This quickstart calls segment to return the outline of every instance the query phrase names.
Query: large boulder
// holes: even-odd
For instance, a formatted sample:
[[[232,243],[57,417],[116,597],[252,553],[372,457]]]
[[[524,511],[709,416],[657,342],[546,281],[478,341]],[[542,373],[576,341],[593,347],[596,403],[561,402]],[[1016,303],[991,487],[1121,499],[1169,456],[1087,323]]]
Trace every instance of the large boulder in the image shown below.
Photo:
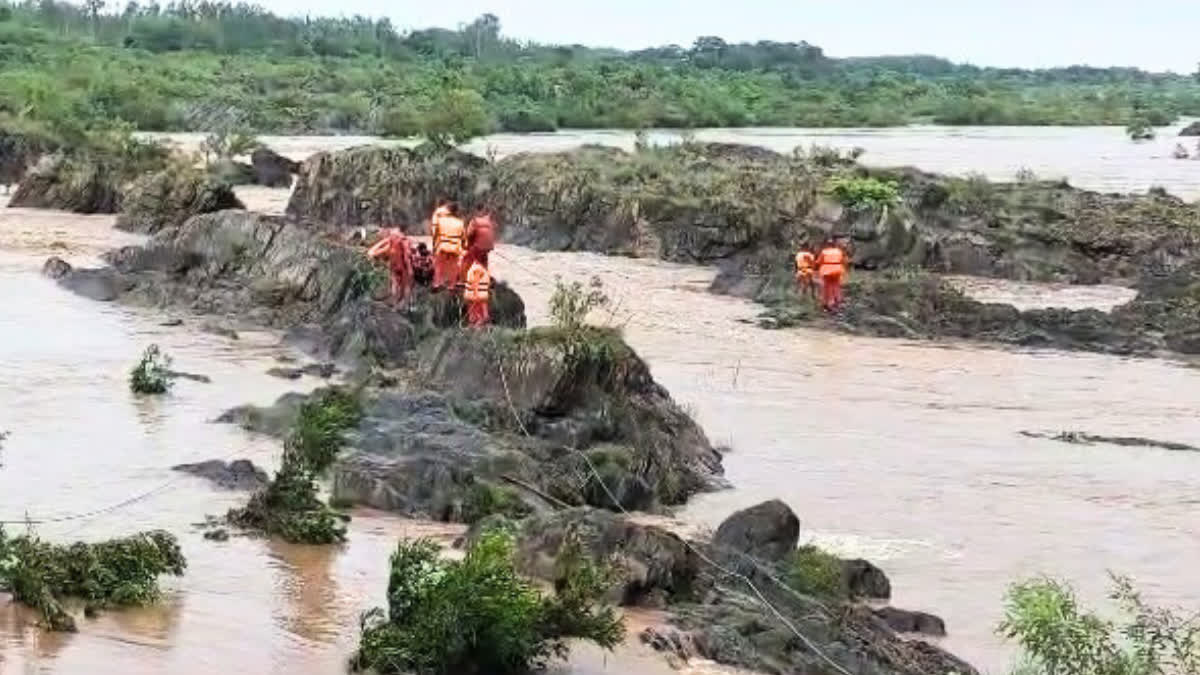
[[[46,134],[15,129],[0,128],[0,185],[11,185],[20,183],[29,169],[44,155],[54,152],[58,149],[58,143]]]
[[[1200,120],[1189,124],[1181,129],[1178,135],[1184,137],[1200,136]]]
[[[487,165],[486,159],[455,150],[438,150],[426,145],[413,149],[400,147],[365,146],[337,152],[315,154],[303,163],[287,208],[288,216],[342,228],[384,225],[401,227],[411,232],[427,233],[428,219],[436,201],[442,198],[456,199],[468,206],[475,198],[480,177]]]
[[[256,183],[256,172],[251,165],[226,158],[217,160],[208,166],[206,171],[214,181],[233,186],[251,185]]]
[[[99,213],[117,213],[121,201],[120,178],[105,161],[88,156],[57,154],[43,156],[32,169],[27,172],[17,189],[10,198],[9,207],[20,207],[56,209],[86,214]]]
[[[701,563],[696,553],[679,537],[657,526],[638,523],[626,516],[596,509],[583,507],[553,512],[527,519],[521,523],[517,536],[518,547],[517,562],[522,571],[530,576],[554,582],[559,581],[555,564],[564,543],[573,537],[581,545],[583,553],[592,559],[607,561],[617,569],[619,581],[615,589],[616,601],[624,605],[652,604],[660,606],[668,600],[688,597]]]
[[[300,169],[300,164],[266,147],[260,146],[251,153],[251,160],[256,184],[268,187],[281,188],[290,187],[293,175],[298,173]]]
[[[123,230],[148,234],[153,234],[165,228],[173,228],[181,225],[191,216],[229,209],[240,209],[245,208],[233,192],[229,184],[212,178],[203,172],[186,167],[177,167],[140,177],[125,190],[120,213],[117,218],[116,227]]]
[[[779,500],[771,500],[734,513],[720,524],[712,540],[713,545],[735,550],[764,561],[780,561],[795,551],[798,543],[800,523],[798,518],[788,506]]]
[[[104,302],[114,301],[131,288],[131,282],[111,269],[75,269],[70,264],[58,257],[50,257],[43,266],[43,274],[57,281],[59,285],[81,296],[94,300]]]

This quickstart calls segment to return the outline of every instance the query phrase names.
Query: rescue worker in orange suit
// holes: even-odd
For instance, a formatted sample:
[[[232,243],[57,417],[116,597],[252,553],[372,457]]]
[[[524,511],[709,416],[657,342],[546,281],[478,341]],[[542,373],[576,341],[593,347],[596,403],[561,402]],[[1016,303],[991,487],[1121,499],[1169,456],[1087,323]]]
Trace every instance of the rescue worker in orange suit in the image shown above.
[[[817,286],[815,277],[816,271],[815,267],[816,257],[809,244],[804,244],[796,254],[795,259],[795,279],[798,292],[803,295],[809,295],[815,300],[817,296]]]
[[[452,289],[456,287],[459,279],[460,260],[465,248],[465,225],[459,214],[458,205],[452,202],[446,208],[449,214],[438,217],[433,226],[433,246],[434,267],[433,290],[444,288]]]
[[[487,210],[480,210],[469,222],[466,232],[466,251],[461,266],[462,270],[468,270],[475,260],[483,259],[486,267],[488,254],[493,250],[495,243],[495,233],[496,227],[491,213]]]
[[[468,325],[472,327],[480,327],[488,323],[490,319],[489,306],[491,283],[491,277],[488,268],[488,254],[484,252],[473,257],[472,262],[465,272],[463,298],[466,310],[466,320]]]
[[[413,273],[413,279],[416,284],[427,288],[431,285],[433,277],[433,261],[432,256],[428,247],[423,241],[412,245],[410,250]]]
[[[438,220],[445,216],[451,215],[449,210],[450,200],[444,199],[437,200],[436,206],[431,216],[429,228],[431,238],[433,237],[436,230]]]
[[[825,243],[817,257],[817,269],[821,284],[821,298],[823,308],[827,311],[832,311],[840,307],[842,300],[842,283],[846,275],[845,271],[848,258],[845,252],[831,237]]]
[[[410,255],[410,246],[407,238],[398,228],[392,228],[385,231],[382,239],[367,250],[367,257],[373,259],[384,258],[388,265],[391,281],[391,301],[396,304],[406,301],[411,290],[413,281],[413,270]]]

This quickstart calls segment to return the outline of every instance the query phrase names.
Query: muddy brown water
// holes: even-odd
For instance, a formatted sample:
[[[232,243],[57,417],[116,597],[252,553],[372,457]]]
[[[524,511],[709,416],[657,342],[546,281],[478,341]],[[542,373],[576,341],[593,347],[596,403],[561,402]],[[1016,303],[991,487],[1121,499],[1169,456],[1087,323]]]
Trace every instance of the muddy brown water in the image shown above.
[[[1091,602],[1103,599],[1108,569],[1133,575],[1152,599],[1200,607],[1200,584],[1188,565],[1200,545],[1194,523],[1200,455],[1150,449],[1067,445],[1019,436],[1019,430],[1079,429],[1105,435],[1134,435],[1196,443],[1200,430],[1194,407],[1200,372],[1171,361],[855,338],[811,330],[765,331],[752,325],[758,310],[751,303],[705,294],[712,271],[657,262],[583,254],[541,253],[505,246],[492,264],[526,299],[532,322],[543,322],[554,276],[603,279],[615,305],[593,319],[617,323],[675,397],[695,412],[715,442],[733,447],[725,462],[734,489],[698,498],[676,516],[691,528],[713,527],[732,510],[771,497],[783,498],[801,515],[806,541],[878,562],[893,579],[897,605],[939,612],[949,624],[946,646],[992,672],[1002,672],[1012,653],[994,634],[1006,584],[1017,578],[1043,572],[1070,579]],[[273,467],[279,444],[207,420],[242,402],[268,403],[281,393],[318,385],[318,380],[287,382],[264,375],[279,357],[300,358],[270,333],[244,333],[237,342],[198,331],[199,320],[185,315],[182,327],[161,326],[169,316],[75,298],[38,274],[49,254],[89,263],[103,250],[139,239],[111,230],[111,217],[0,209],[0,427],[13,432],[0,453],[0,519],[51,518],[93,511],[160,488],[134,504],[92,517],[34,526],[45,537],[97,539],[157,526],[178,533],[190,562],[186,577],[169,580],[161,605],[82,621],[79,635],[43,634],[15,605],[0,606],[0,673],[340,672],[356,640],[358,613],[383,602],[387,557],[399,536],[455,537],[456,528],[357,512],[346,547],[317,549],[244,538],[208,543],[190,525],[245,498],[168,470],[179,462],[240,455]],[[127,392],[127,370],[150,341],[164,346],[181,370],[208,374],[212,384],[181,381],[167,398],[141,401]],[[1017,286],[967,279],[959,282],[975,296],[1043,304],[1110,306],[1128,297],[1123,289]],[[634,641],[611,656],[583,647],[556,673],[657,675],[670,669]],[[287,192],[253,189],[240,192],[250,208],[279,211]],[[322,147],[321,140],[303,139],[294,154]],[[633,625],[656,619],[636,614]]]

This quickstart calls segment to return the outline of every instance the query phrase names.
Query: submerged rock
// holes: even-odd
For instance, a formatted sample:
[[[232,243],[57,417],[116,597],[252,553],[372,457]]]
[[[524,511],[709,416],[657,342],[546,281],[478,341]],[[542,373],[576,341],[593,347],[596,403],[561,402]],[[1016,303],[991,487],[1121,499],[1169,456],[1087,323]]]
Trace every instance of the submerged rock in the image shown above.
[[[123,230],[153,235],[163,229],[179,227],[189,218],[195,215],[230,209],[240,209],[244,207],[234,194],[229,183],[213,179],[201,171],[179,168],[174,168],[140,177],[125,190],[120,213],[117,218],[116,227]]]
[[[255,490],[267,484],[268,474],[248,460],[239,459],[228,462],[221,460],[212,460],[196,463],[182,464],[173,466],[172,470],[179,471],[207,479],[224,489],[237,490]]]
[[[902,633],[922,634],[937,637],[944,637],[946,633],[945,623],[940,617],[924,612],[904,610],[888,606],[874,610],[874,614],[886,623],[888,627],[897,632]]]
[[[1200,121],[1196,121],[1186,126],[1181,129],[1178,135],[1182,137],[1196,136],[1200,136]]]
[[[292,183],[292,176],[300,171],[300,164],[283,156],[268,148],[260,146],[251,153],[251,162],[254,174],[254,182],[259,185],[276,188],[290,187]]]
[[[1155,448],[1173,451],[1188,451],[1195,452],[1200,451],[1200,447],[1178,442],[1156,440],[1140,437],[1110,436],[1097,435],[1075,431],[1066,431],[1055,434],[1026,431],[1021,431],[1022,436],[1059,441],[1064,443],[1090,445],[1099,443],[1129,447],[1144,447]]]
[[[281,438],[294,426],[299,416],[300,406],[308,399],[308,395],[292,392],[283,395],[270,406],[262,407],[251,405],[238,406],[223,413],[214,420],[219,423],[228,423],[235,424],[246,430]]]
[[[116,300],[131,287],[131,283],[112,270],[106,269],[75,269],[70,264],[58,257],[50,257],[43,266],[43,274],[57,281],[59,285],[79,295],[93,300],[105,302]]]

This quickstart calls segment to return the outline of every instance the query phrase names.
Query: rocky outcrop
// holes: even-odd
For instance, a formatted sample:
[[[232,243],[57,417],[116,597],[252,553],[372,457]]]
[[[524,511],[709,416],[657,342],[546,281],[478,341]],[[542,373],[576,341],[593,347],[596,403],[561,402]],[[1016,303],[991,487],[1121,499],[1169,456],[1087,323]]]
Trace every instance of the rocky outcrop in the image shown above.
[[[761,560],[772,561],[781,560],[796,550],[799,537],[800,521],[786,504],[776,499],[737,512],[721,523],[712,540],[713,545],[734,549]]]
[[[700,429],[650,376],[646,365],[617,336],[605,333],[588,336],[599,344],[597,361],[573,360],[554,332],[536,329],[518,334],[445,332],[422,342],[416,362],[427,391],[407,392],[382,391],[367,402],[359,433],[333,471],[335,498],[434,519],[471,521],[488,513],[474,501],[495,502],[500,511],[520,503],[522,512],[569,504],[647,510],[685,501],[691,494],[723,485],[721,459]]]
[[[411,232],[427,233],[430,212],[438,199],[451,198],[470,203],[475,196],[479,174],[488,163],[480,157],[456,151],[443,152],[426,145],[416,148],[365,146],[338,152],[315,154],[303,163],[287,208],[287,214],[292,217],[341,228],[384,225],[402,227]]]
[[[183,464],[173,466],[172,470],[179,471],[207,479],[223,489],[236,490],[256,490],[267,484],[268,478],[267,473],[248,460],[240,459],[229,462],[221,460],[209,460],[204,462]]]
[[[50,257],[43,266],[43,275],[55,280],[63,287],[83,297],[98,301],[107,302],[113,301],[132,288],[132,282],[110,269],[75,269],[70,264],[58,257]]]
[[[1182,137],[1200,136],[1200,121],[1196,121],[1186,126],[1181,129],[1178,135]]]
[[[34,167],[28,171],[9,201],[9,206],[20,207],[56,209],[86,214],[99,213],[116,213],[120,208],[121,193],[118,175],[105,161],[82,156],[68,156],[61,153],[43,156]]]
[[[29,169],[35,165],[42,156],[58,150],[58,143],[47,135],[13,129],[0,128],[0,185],[6,186],[20,183]]]
[[[229,209],[240,209],[244,207],[234,194],[229,184],[212,178],[200,171],[175,168],[143,176],[132,183],[124,192],[121,211],[117,218],[116,227],[123,230],[153,235],[163,229],[179,227],[191,216]]]
[[[868,561],[861,559],[848,559],[841,561],[845,588],[851,597],[878,600],[888,600],[891,596],[891,587],[890,580],[882,570]]]
[[[259,185],[276,188],[291,187],[293,175],[298,173],[300,169],[299,163],[287,158],[268,148],[260,146],[251,153],[251,163],[254,174],[254,182]]]
[[[230,159],[219,159],[208,166],[206,172],[213,181],[232,186],[253,185],[256,181],[256,173],[254,168],[250,165]]]

